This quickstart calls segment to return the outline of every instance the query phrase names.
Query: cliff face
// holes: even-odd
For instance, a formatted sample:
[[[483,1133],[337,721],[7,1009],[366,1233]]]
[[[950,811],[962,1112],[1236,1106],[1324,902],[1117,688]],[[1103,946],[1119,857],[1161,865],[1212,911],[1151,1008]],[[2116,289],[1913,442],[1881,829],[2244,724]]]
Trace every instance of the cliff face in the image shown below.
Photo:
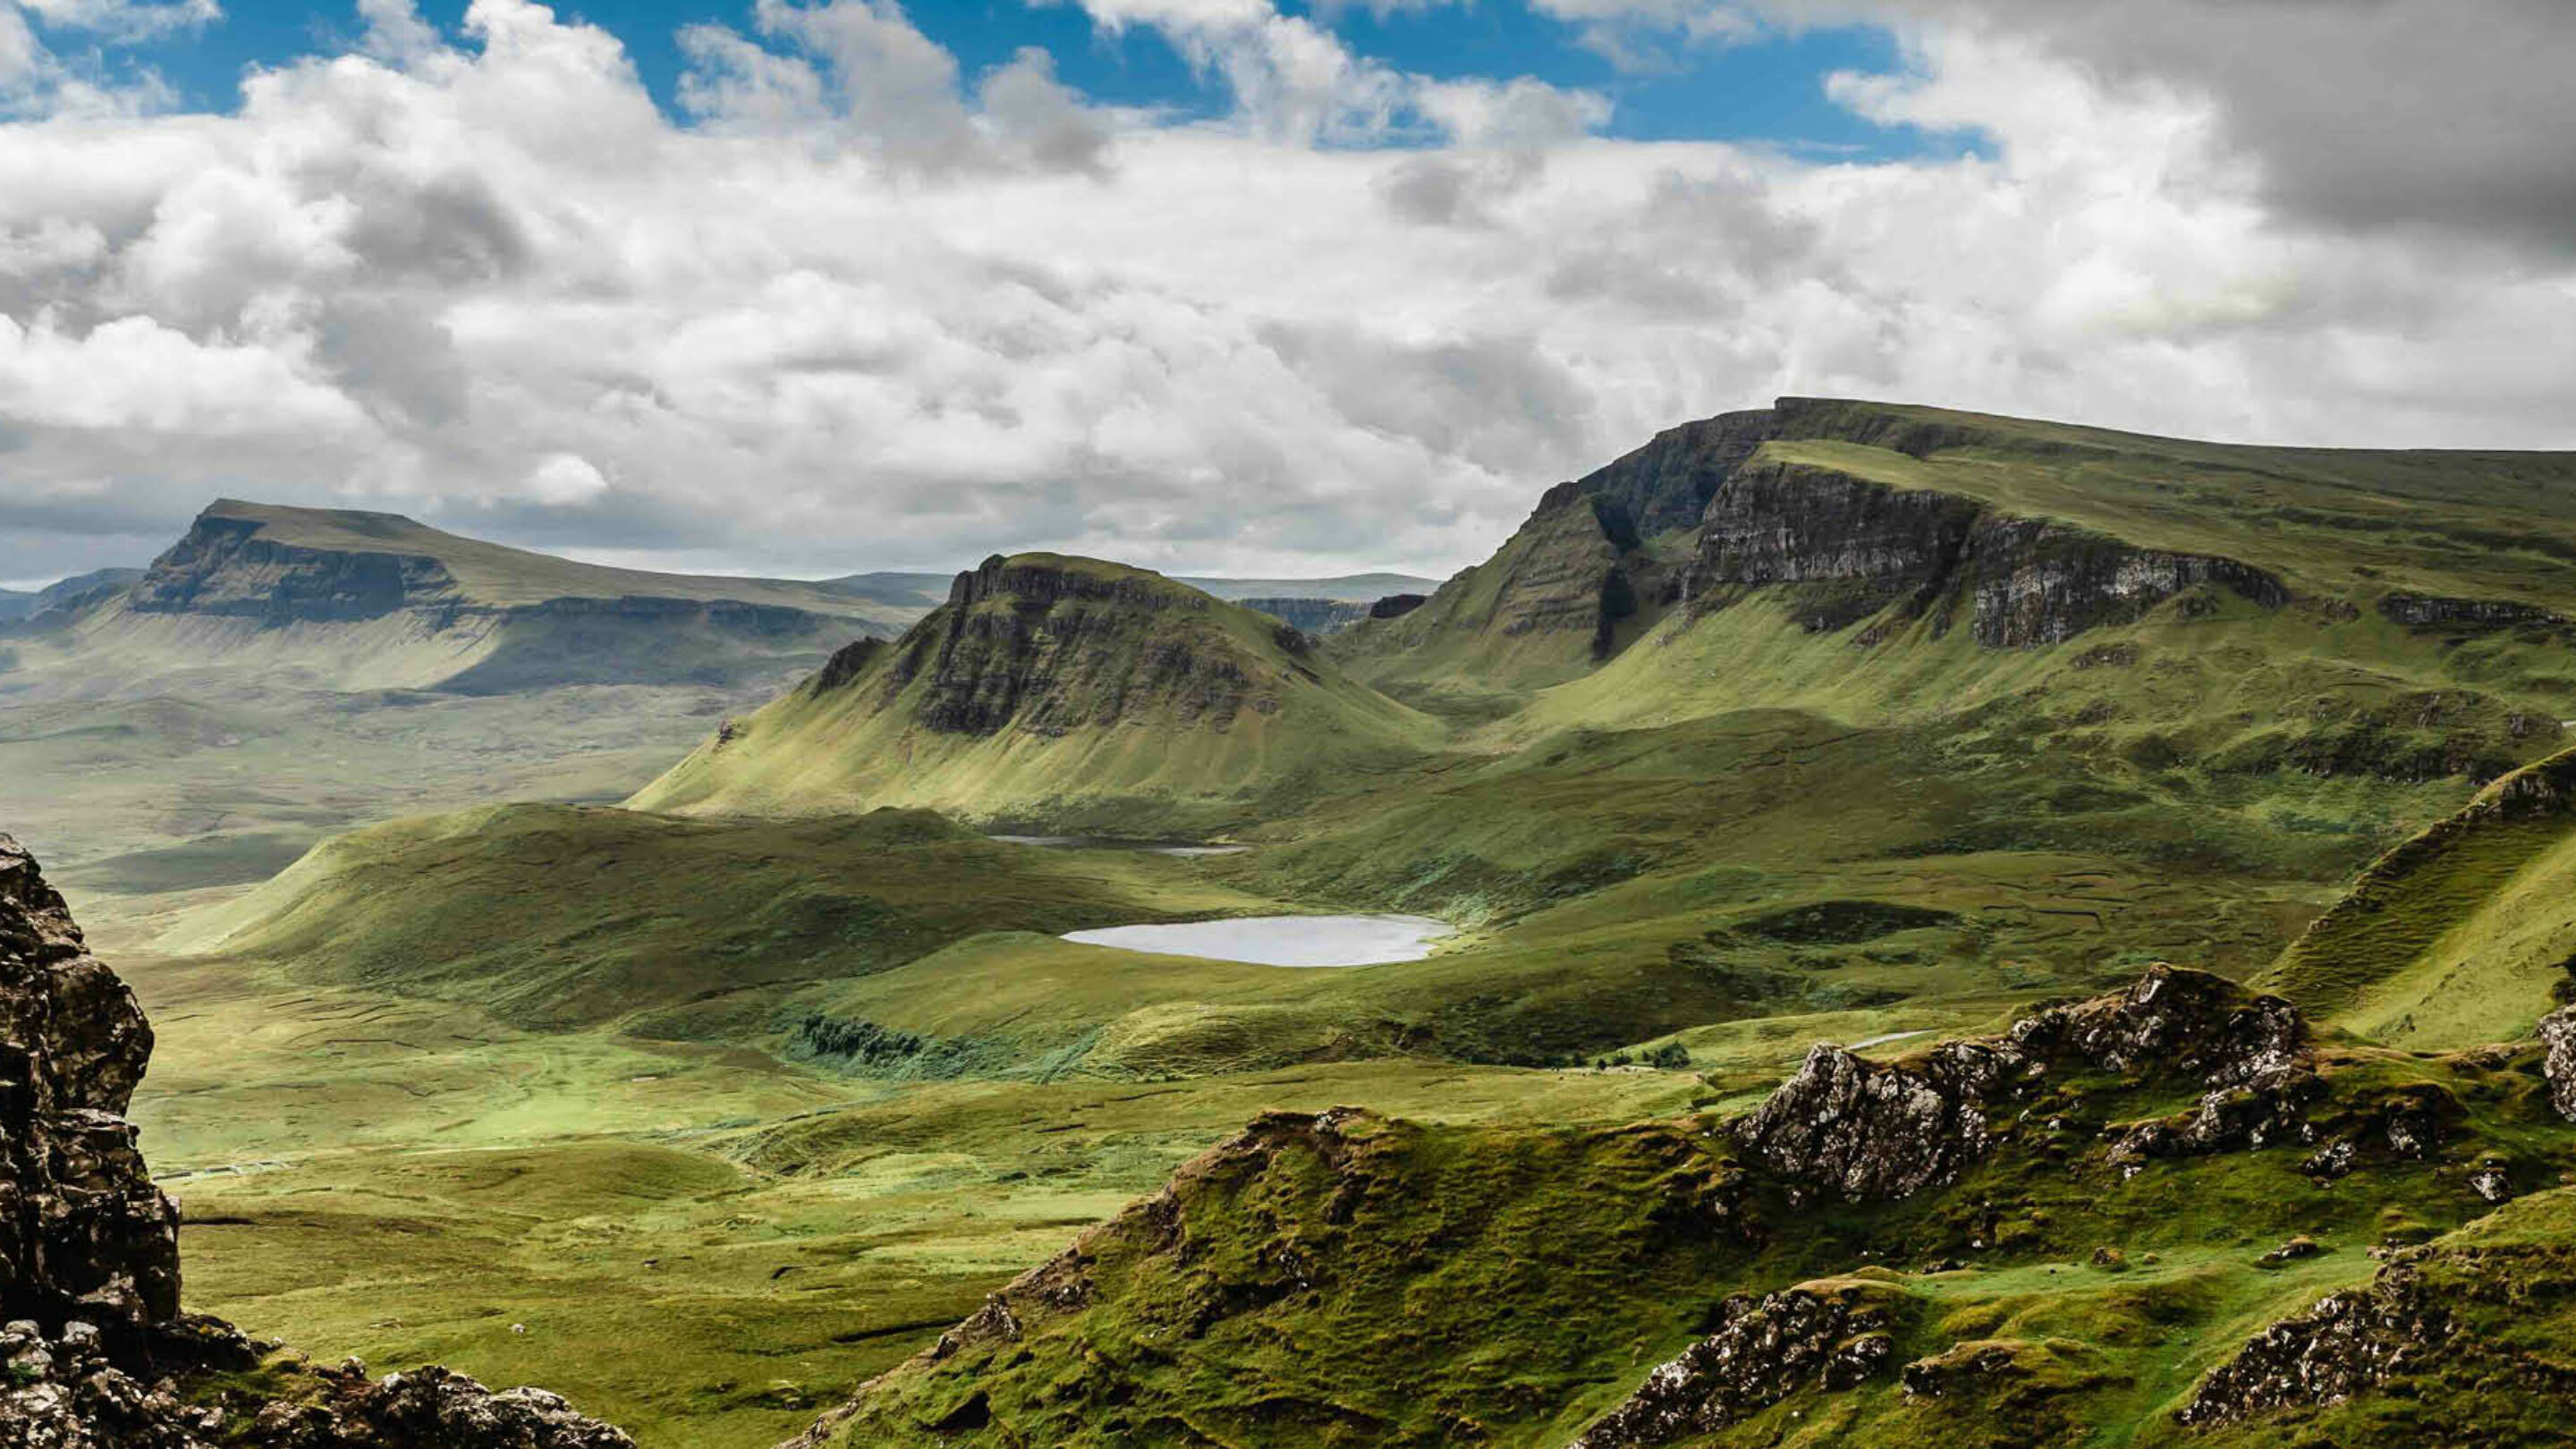
[[[145,1069],[153,1037],[130,991],[87,949],[63,901],[15,839],[0,834],[0,1324],[0,1443],[66,1449],[206,1449],[214,1442],[265,1449],[633,1449],[625,1434],[574,1413],[552,1395],[525,1389],[497,1395],[436,1367],[370,1382],[361,1374],[275,1373],[284,1390],[272,1399],[197,1384],[206,1371],[248,1367],[256,1354],[227,1324],[181,1315],[176,1209],[151,1181],[123,1112]]]
[[[1320,636],[1335,633],[1364,618],[1371,617],[1372,605],[1353,601],[1303,597],[1249,597],[1239,601],[1243,606],[1279,619],[1306,634]]]
[[[1699,609],[1722,607],[1747,589],[1790,584],[1801,621],[1813,632],[1841,629],[1897,604],[1901,619],[1933,617],[1944,631],[1963,616],[1974,638],[1988,647],[2013,648],[2058,643],[2096,625],[2134,620],[2166,600],[2201,585],[2220,585],[2267,608],[2288,602],[2286,586],[2260,569],[2229,559],[2146,549],[2060,522],[2012,517],[1974,499],[1926,490],[1901,489],[1806,465],[1759,460],[1733,474],[1709,499],[1696,555],[1682,579],[1682,593]]]
[[[927,729],[948,734],[988,737],[1014,725],[1041,735],[1060,735],[1085,726],[1104,727],[1151,711],[1185,726],[1223,728],[1247,708],[1270,714],[1280,707],[1274,680],[1215,630],[1190,627],[1209,617],[1214,600],[1168,581],[1130,571],[1098,572],[1069,564],[995,556],[956,579],[946,606],[899,642],[881,688],[887,705],[921,682],[914,718]],[[1292,653],[1304,650],[1303,635],[1280,623],[1278,638]]]
[[[0,1320],[28,1319],[56,1328],[75,1315],[122,1333],[177,1316],[179,1283],[175,1209],[150,1181],[123,1114],[152,1047],[152,1034],[131,994],[104,964],[89,955],[60,895],[44,882],[33,859],[11,838],[0,834]]]
[[[281,543],[262,537],[263,524],[254,519],[209,515],[199,517],[179,543],[158,558],[131,590],[127,607],[144,615],[185,613],[254,619],[271,627],[303,622],[353,622],[380,618],[412,607],[441,613],[443,628],[464,608],[451,573],[435,559],[416,555],[319,550]]]
[[[1646,538],[1697,525],[1713,493],[1776,431],[1776,413],[1769,408],[1726,413],[1666,430],[1646,444],[1576,482],[1577,491],[1608,500],[1632,520],[1637,533]]]

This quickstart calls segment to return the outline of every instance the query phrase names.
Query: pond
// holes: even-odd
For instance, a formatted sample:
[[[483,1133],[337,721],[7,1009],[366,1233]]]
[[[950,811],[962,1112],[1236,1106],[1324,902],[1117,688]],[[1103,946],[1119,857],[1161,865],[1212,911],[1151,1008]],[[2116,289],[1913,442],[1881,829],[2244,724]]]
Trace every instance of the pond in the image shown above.
[[[991,834],[988,839],[998,842],[1050,849],[1117,849],[1180,857],[1213,857],[1245,853],[1250,847],[1238,845],[1207,845],[1184,841],[1137,840],[1113,837],[1068,835]]]
[[[1122,926],[1067,933],[1064,940],[1142,952],[1291,967],[1346,967],[1423,959],[1434,941],[1453,933],[1449,923],[1422,916],[1387,914],[1250,917],[1175,924]]]

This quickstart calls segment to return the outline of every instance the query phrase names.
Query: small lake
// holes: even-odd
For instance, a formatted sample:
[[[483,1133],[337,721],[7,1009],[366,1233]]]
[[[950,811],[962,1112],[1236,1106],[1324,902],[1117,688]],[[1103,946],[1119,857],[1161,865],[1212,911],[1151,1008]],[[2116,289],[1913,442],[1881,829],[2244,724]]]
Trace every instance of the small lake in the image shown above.
[[[1069,933],[1061,939],[1134,951],[1289,967],[1346,967],[1416,960],[1428,955],[1433,942],[1454,932],[1448,923],[1429,917],[1389,914],[1248,917],[1190,923],[1122,926]]]
[[[1250,847],[1238,845],[1206,845],[1184,841],[1139,840],[1097,836],[1057,835],[993,834],[985,837],[997,842],[1049,849],[1110,849],[1133,850],[1162,855],[1190,858],[1224,856],[1245,853]]]

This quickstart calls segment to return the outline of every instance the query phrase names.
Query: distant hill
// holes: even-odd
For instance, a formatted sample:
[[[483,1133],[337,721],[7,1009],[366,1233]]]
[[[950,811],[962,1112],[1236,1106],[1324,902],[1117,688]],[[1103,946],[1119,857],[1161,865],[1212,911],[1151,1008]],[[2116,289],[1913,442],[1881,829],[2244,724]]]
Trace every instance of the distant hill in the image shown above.
[[[1372,573],[1314,578],[1256,579],[1173,575],[1175,581],[1227,601],[1245,602],[1257,599],[1292,599],[1366,604],[1395,593],[1427,592],[1438,584],[1436,580],[1395,573]],[[854,597],[908,607],[931,608],[944,600],[953,575],[915,572],[872,572],[819,581],[819,587]]]
[[[29,620],[53,610],[77,606],[90,600],[93,596],[118,590],[143,577],[144,570],[127,568],[106,568],[64,578],[40,590],[30,591],[0,590],[0,625]]]
[[[895,804],[932,806],[986,821],[1041,817],[1177,827],[1245,816],[1255,801],[1337,785],[1357,765],[1415,757],[1438,740],[1433,722],[1346,678],[1296,629],[1148,571],[1057,554],[997,556],[955,580],[948,601],[891,645],[861,642],[773,705],[728,726],[632,801],[639,808],[707,813],[818,814]]]
[[[227,673],[323,689],[413,688],[499,694],[583,683],[726,682],[781,665],[816,664],[855,634],[891,634],[922,612],[799,582],[664,574],[591,565],[451,534],[395,514],[296,508],[220,499],[201,514],[183,538],[113,596],[92,596],[84,613],[45,636],[50,652],[22,662],[36,680],[0,678],[0,686],[60,695],[178,689]]]

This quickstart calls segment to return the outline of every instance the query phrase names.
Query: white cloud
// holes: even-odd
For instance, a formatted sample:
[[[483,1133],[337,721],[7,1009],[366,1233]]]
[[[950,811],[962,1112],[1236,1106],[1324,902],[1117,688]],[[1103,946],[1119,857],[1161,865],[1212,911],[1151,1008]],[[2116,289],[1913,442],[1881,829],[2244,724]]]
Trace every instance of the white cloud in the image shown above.
[[[1211,122],[1110,111],[1072,92],[1033,54],[970,77],[887,3],[763,7],[751,29],[688,32],[690,125],[658,113],[613,37],[515,0],[477,0],[463,47],[434,43],[404,5],[373,0],[359,52],[255,76],[236,115],[37,119],[0,129],[0,576],[45,575],[64,538],[170,534],[215,493],[402,509],[516,541],[681,565],[824,571],[963,560],[1041,543],[1200,571],[1407,565],[1439,571],[1483,555],[1543,489],[1678,421],[1793,391],[1885,396],[2187,433],[2362,444],[2571,445],[2563,382],[2576,374],[2576,286],[2568,269],[2498,247],[2338,230],[2283,214],[2207,88],[2091,71],[2043,37],[1926,25],[1899,76],[1839,79],[1834,95],[1879,120],[1975,128],[1995,139],[1984,158],[1824,166],[1718,145],[1603,140],[1600,99],[1512,80],[1430,81],[1370,59],[1262,0],[1092,0],[1103,24],[1154,25],[1230,87],[1236,109]]]

